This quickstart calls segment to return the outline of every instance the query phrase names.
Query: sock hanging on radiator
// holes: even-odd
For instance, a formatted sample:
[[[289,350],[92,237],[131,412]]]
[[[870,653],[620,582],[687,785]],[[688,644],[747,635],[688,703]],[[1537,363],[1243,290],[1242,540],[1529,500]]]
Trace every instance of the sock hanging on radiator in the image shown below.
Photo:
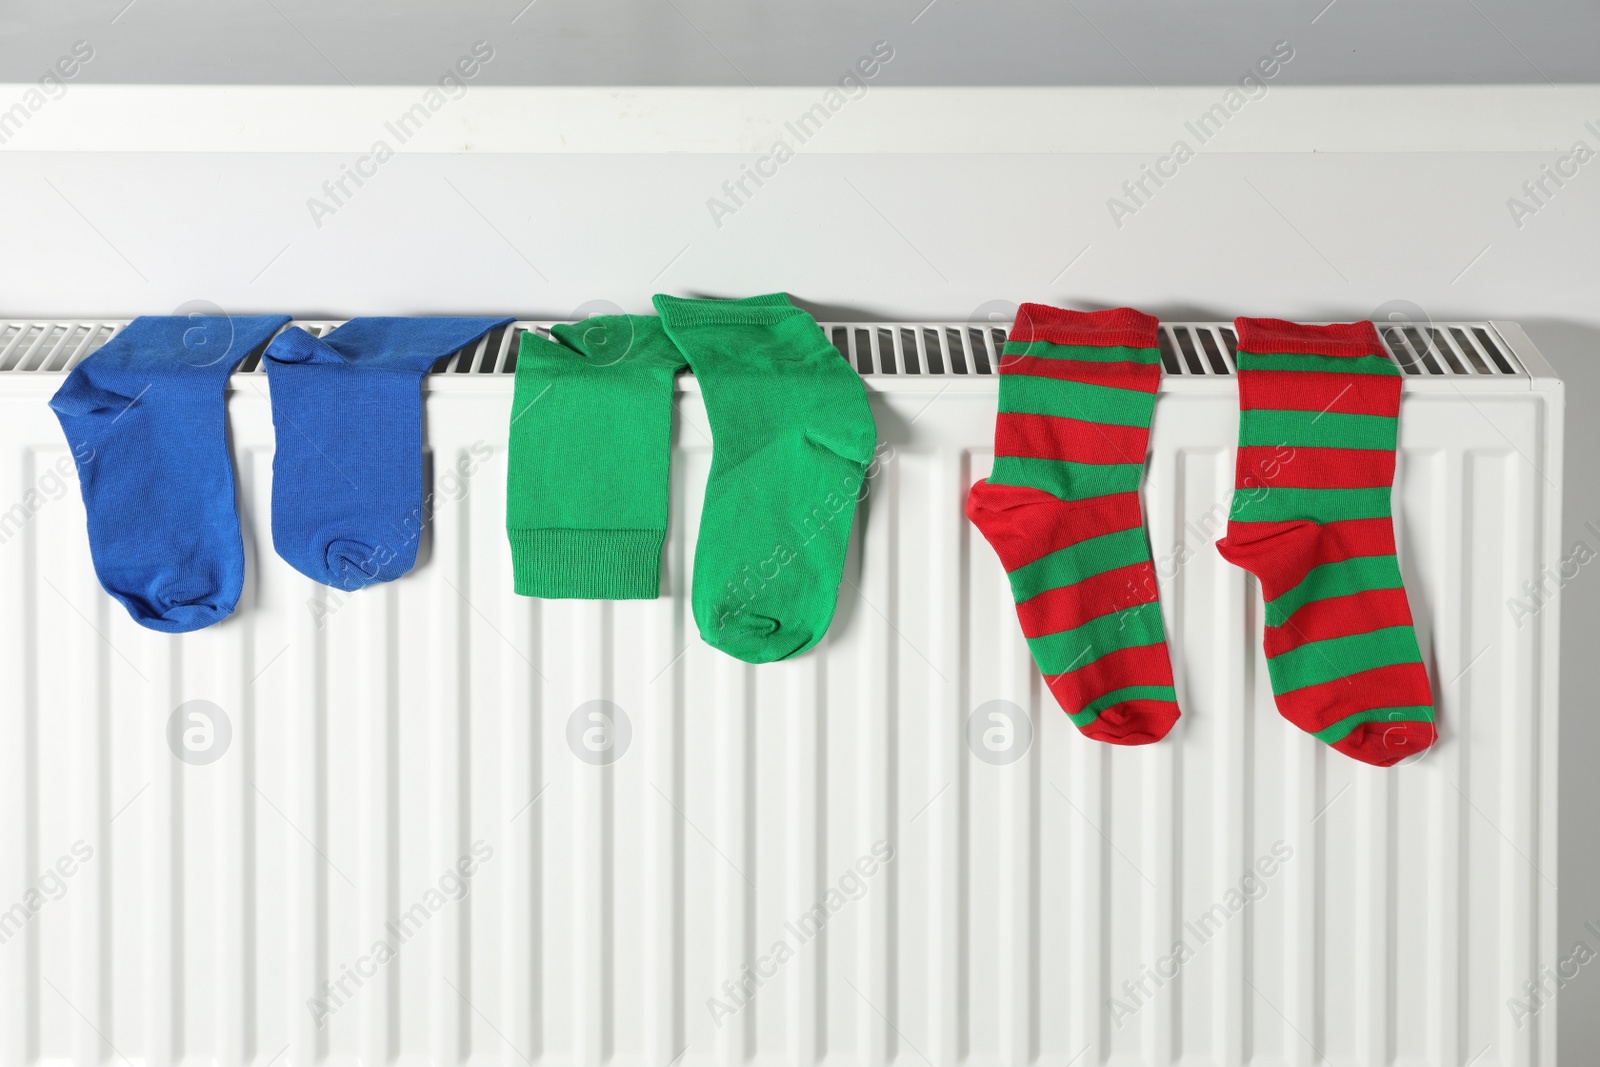
[[[1024,635],[1051,691],[1077,727],[1090,738],[1118,744],[1148,744],[1163,738],[1179,716],[1153,567],[1138,496],[1160,370],[1156,319],[1127,308],[1085,313],[1023,303],[1002,354],[993,474],[971,487],[966,512],[998,554],[1009,577]]]
[[[318,338],[295,327],[275,338],[264,358],[270,389],[276,444],[273,466],[272,529],[275,549],[295,569],[321,583],[349,592],[401,576],[414,566],[421,531],[432,509],[423,501],[421,377],[436,362],[511,318],[357,318]]]
[[[670,432],[674,378],[686,362],[654,316],[603,316],[552,328],[553,342],[530,330],[521,337],[510,422],[506,512],[516,594],[548,598],[651,599],[659,596],[661,552],[667,523]]]
[[[780,293],[737,301],[653,298],[667,333],[684,353],[703,394],[715,446],[694,561],[692,603],[698,627],[705,642],[739,659],[756,664],[785,659],[813,647],[825,634],[835,609],[855,507],[875,449],[876,431],[862,382],[811,318]]]
[[[244,557],[226,431],[224,390],[228,375],[251,352],[263,345],[290,316],[224,317],[138,317],[107,344],[78,364],[51,401],[72,450],[87,514],[91,554],[101,584],[141,626],[168,633],[190,632],[223,619],[233,611],[243,586]]]
[[[1266,603],[1265,652],[1278,709],[1290,721],[1348,756],[1385,767],[1428,748],[1436,738],[1431,695],[1397,561],[1391,506],[1401,379],[1370,322],[1308,327],[1275,319],[1236,319],[1241,413],[1235,497],[1226,538],[1216,544],[1222,556],[1258,577]]]

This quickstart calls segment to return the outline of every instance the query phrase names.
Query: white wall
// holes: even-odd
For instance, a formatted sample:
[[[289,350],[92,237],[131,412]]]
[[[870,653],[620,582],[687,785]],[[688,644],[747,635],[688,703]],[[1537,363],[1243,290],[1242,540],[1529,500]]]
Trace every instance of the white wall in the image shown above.
[[[1519,320],[1570,384],[1565,540],[1600,550],[1600,489],[1592,472],[1600,435],[1600,261],[1593,248],[1600,217],[1600,159],[1587,164],[1519,227],[1506,203],[1572,140],[1600,149],[1600,136],[1575,119],[1547,151],[1527,151],[1523,127],[1541,118],[1509,110],[1480,128],[1475,151],[1291,153],[1204,149],[1118,228],[1105,201],[1159,153],[861,155],[802,151],[718,227],[705,202],[753,156],[724,154],[398,154],[336,212],[315,225],[305,202],[360,154],[3,153],[0,200],[7,205],[5,254],[0,260],[0,316],[164,313],[196,300],[236,312],[281,310],[301,315],[472,312],[562,317],[597,299],[643,313],[652,291],[733,296],[784,288],[813,308],[851,317],[963,319],[1024,298],[1082,307],[1128,303],[1164,317],[1350,319],[1403,305],[1440,318]],[[1600,686],[1600,567],[1585,567],[1565,591],[1561,948],[1599,943],[1583,922],[1600,918],[1600,849],[1591,824],[1600,803],[1600,718],[1593,713]],[[1560,994],[1564,1063],[1579,1064],[1600,1042],[1600,976],[1587,969]],[[1177,131],[1194,110],[1187,99],[1164,120]]]

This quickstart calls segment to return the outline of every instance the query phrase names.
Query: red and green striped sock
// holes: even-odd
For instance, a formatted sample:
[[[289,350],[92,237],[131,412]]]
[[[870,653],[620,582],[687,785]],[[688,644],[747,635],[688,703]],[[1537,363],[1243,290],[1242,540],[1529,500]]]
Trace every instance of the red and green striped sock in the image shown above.
[[[1085,736],[1117,744],[1148,744],[1163,738],[1179,715],[1152,563],[1138,495],[1160,371],[1156,319],[1128,308],[1085,313],[1023,303],[1002,354],[993,474],[971,487],[966,514],[995,549],[1009,577],[1025,637],[1053,695]]]
[[[1278,319],[1236,319],[1241,413],[1235,497],[1226,538],[1217,542],[1219,553],[1260,580],[1265,601],[1265,648],[1270,679],[1279,710],[1290,722],[1357,760],[1386,767],[1428,748],[1436,738],[1431,695],[1397,561],[1390,506],[1402,378],[1369,322],[1310,327]]]

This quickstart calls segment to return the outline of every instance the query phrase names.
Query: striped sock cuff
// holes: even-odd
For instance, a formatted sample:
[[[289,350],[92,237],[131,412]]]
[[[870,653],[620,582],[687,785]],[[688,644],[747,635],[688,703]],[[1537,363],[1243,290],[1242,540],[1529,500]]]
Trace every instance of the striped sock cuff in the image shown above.
[[[1020,306],[1007,340],[1023,343],[1041,341],[1059,345],[1104,346],[1122,346],[1136,348],[1153,348],[1157,346],[1159,319],[1127,307],[1087,312],[1073,311],[1036,303],[1025,303]]]
[[[1320,325],[1308,325],[1272,318],[1241,318],[1234,321],[1238,350],[1254,353],[1295,353],[1340,357],[1387,356],[1373,323],[1366,321]]]

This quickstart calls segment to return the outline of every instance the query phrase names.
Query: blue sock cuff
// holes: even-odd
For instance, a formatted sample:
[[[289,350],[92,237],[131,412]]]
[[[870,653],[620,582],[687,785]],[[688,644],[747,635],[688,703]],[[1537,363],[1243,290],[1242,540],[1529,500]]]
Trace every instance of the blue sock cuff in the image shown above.
[[[345,363],[355,366],[425,373],[437,361],[479,340],[492,329],[512,323],[514,318],[462,317],[368,317],[352,319],[317,339],[298,327],[284,332],[269,346],[268,358],[279,363]]]

